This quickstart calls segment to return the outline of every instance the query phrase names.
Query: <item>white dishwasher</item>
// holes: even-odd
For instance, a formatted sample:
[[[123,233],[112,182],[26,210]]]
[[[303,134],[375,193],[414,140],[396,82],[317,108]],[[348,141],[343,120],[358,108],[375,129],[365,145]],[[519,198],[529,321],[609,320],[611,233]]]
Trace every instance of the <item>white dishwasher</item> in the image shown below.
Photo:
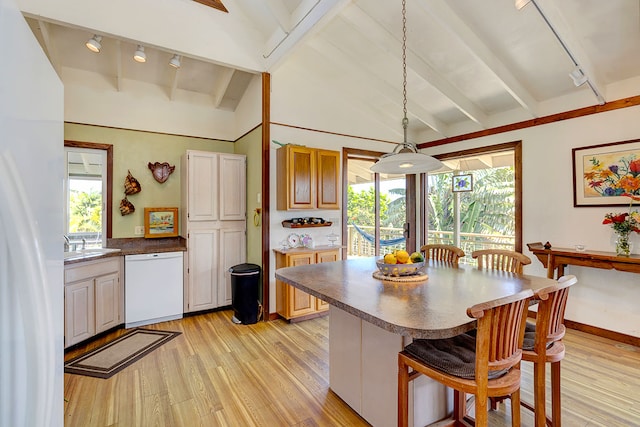
[[[138,255],[125,255],[125,327],[130,328],[170,320],[183,318],[183,252],[167,252]]]

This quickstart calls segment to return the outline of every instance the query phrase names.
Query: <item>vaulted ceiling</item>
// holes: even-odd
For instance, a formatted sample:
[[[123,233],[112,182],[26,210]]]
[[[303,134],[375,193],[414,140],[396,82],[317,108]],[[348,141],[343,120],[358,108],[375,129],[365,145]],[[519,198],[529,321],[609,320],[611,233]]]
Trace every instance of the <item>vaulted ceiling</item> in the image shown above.
[[[534,0],[518,11],[513,0],[407,0],[407,90],[410,131],[422,141],[439,139],[625,98],[640,95],[640,0]],[[211,39],[211,51],[197,51],[152,39],[133,39],[130,33],[105,32],[89,23],[71,22],[23,9],[26,19],[65,84],[76,77],[79,71],[109,82],[116,91],[131,90],[124,81],[156,86],[158,95],[174,99],[178,94],[216,109],[234,111],[253,76],[264,71],[275,73],[285,61],[298,60],[300,69],[339,88],[343,94],[368,106],[381,122],[401,133],[402,101],[402,33],[401,0],[221,0],[228,13],[206,5],[219,0],[175,0],[176,15],[184,19],[173,29],[154,29],[176,33],[190,24],[183,17],[192,17],[194,23],[208,18],[230,36],[226,40]],[[96,33],[102,36],[100,54],[90,52],[83,44]],[[577,87],[569,75],[578,64],[589,80]],[[141,65],[130,59],[138,44],[144,44],[147,62]],[[167,65],[174,54],[181,54],[181,66],[178,70]],[[218,53],[225,49],[242,53],[240,61]],[[167,1],[156,3],[168,8]],[[200,33],[198,37],[207,38],[211,35]]]

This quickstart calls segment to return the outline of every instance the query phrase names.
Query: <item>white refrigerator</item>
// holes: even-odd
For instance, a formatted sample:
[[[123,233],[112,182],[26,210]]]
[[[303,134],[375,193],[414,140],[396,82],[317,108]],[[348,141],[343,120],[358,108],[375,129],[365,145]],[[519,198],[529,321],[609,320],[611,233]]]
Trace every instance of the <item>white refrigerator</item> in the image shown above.
[[[16,0],[0,0],[0,53],[4,61],[0,71],[0,426],[63,426],[63,421],[63,209],[63,101],[63,86],[17,7]]]

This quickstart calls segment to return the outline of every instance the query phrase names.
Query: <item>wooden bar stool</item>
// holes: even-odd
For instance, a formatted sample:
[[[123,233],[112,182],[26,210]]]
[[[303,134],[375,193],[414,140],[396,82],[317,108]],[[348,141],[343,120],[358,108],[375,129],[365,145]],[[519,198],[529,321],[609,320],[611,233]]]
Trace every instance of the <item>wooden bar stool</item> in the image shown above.
[[[541,289],[535,294],[535,298],[539,301],[535,324],[528,323],[526,326],[522,360],[534,363],[534,406],[522,401],[523,406],[535,412],[535,427],[543,427],[547,424],[554,427],[561,427],[561,368],[560,363],[565,354],[565,347],[561,340],[565,336],[564,316],[569,288],[577,282],[576,276],[568,275],[558,279],[557,284]],[[546,376],[545,371],[546,363],[551,363],[551,389],[552,415],[549,419],[546,415],[546,407],[545,386]]]
[[[417,339],[398,354],[398,427],[408,426],[408,383],[421,375],[426,375],[446,386],[454,389],[454,412],[449,424],[438,422],[438,426],[474,425],[481,427],[488,426],[488,416],[487,403],[489,397],[509,395],[514,403],[511,408],[512,426],[520,426],[520,365],[528,303],[533,294],[532,290],[525,290],[517,294],[475,305],[467,309],[467,316],[477,319],[477,333],[475,337],[468,334],[463,334],[447,339]],[[466,406],[465,393],[475,394],[475,422],[466,415]]]
[[[453,245],[435,244],[428,244],[421,247],[421,252],[423,252],[426,260],[432,260],[446,263],[458,266],[459,258],[466,256],[463,250]]]

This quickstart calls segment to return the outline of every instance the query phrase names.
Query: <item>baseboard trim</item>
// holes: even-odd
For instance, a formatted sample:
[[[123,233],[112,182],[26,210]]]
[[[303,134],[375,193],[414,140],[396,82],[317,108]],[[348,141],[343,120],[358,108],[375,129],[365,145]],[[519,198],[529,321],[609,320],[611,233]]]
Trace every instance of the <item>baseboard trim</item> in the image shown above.
[[[587,333],[604,338],[613,340],[638,347],[640,347],[640,337],[633,336],[613,331],[565,319],[564,324],[567,328]],[[528,310],[528,317],[532,318],[536,318],[536,311]]]
[[[640,347],[640,337],[637,337],[593,326],[565,319],[564,323],[566,327],[572,329],[602,337],[638,347]]]

